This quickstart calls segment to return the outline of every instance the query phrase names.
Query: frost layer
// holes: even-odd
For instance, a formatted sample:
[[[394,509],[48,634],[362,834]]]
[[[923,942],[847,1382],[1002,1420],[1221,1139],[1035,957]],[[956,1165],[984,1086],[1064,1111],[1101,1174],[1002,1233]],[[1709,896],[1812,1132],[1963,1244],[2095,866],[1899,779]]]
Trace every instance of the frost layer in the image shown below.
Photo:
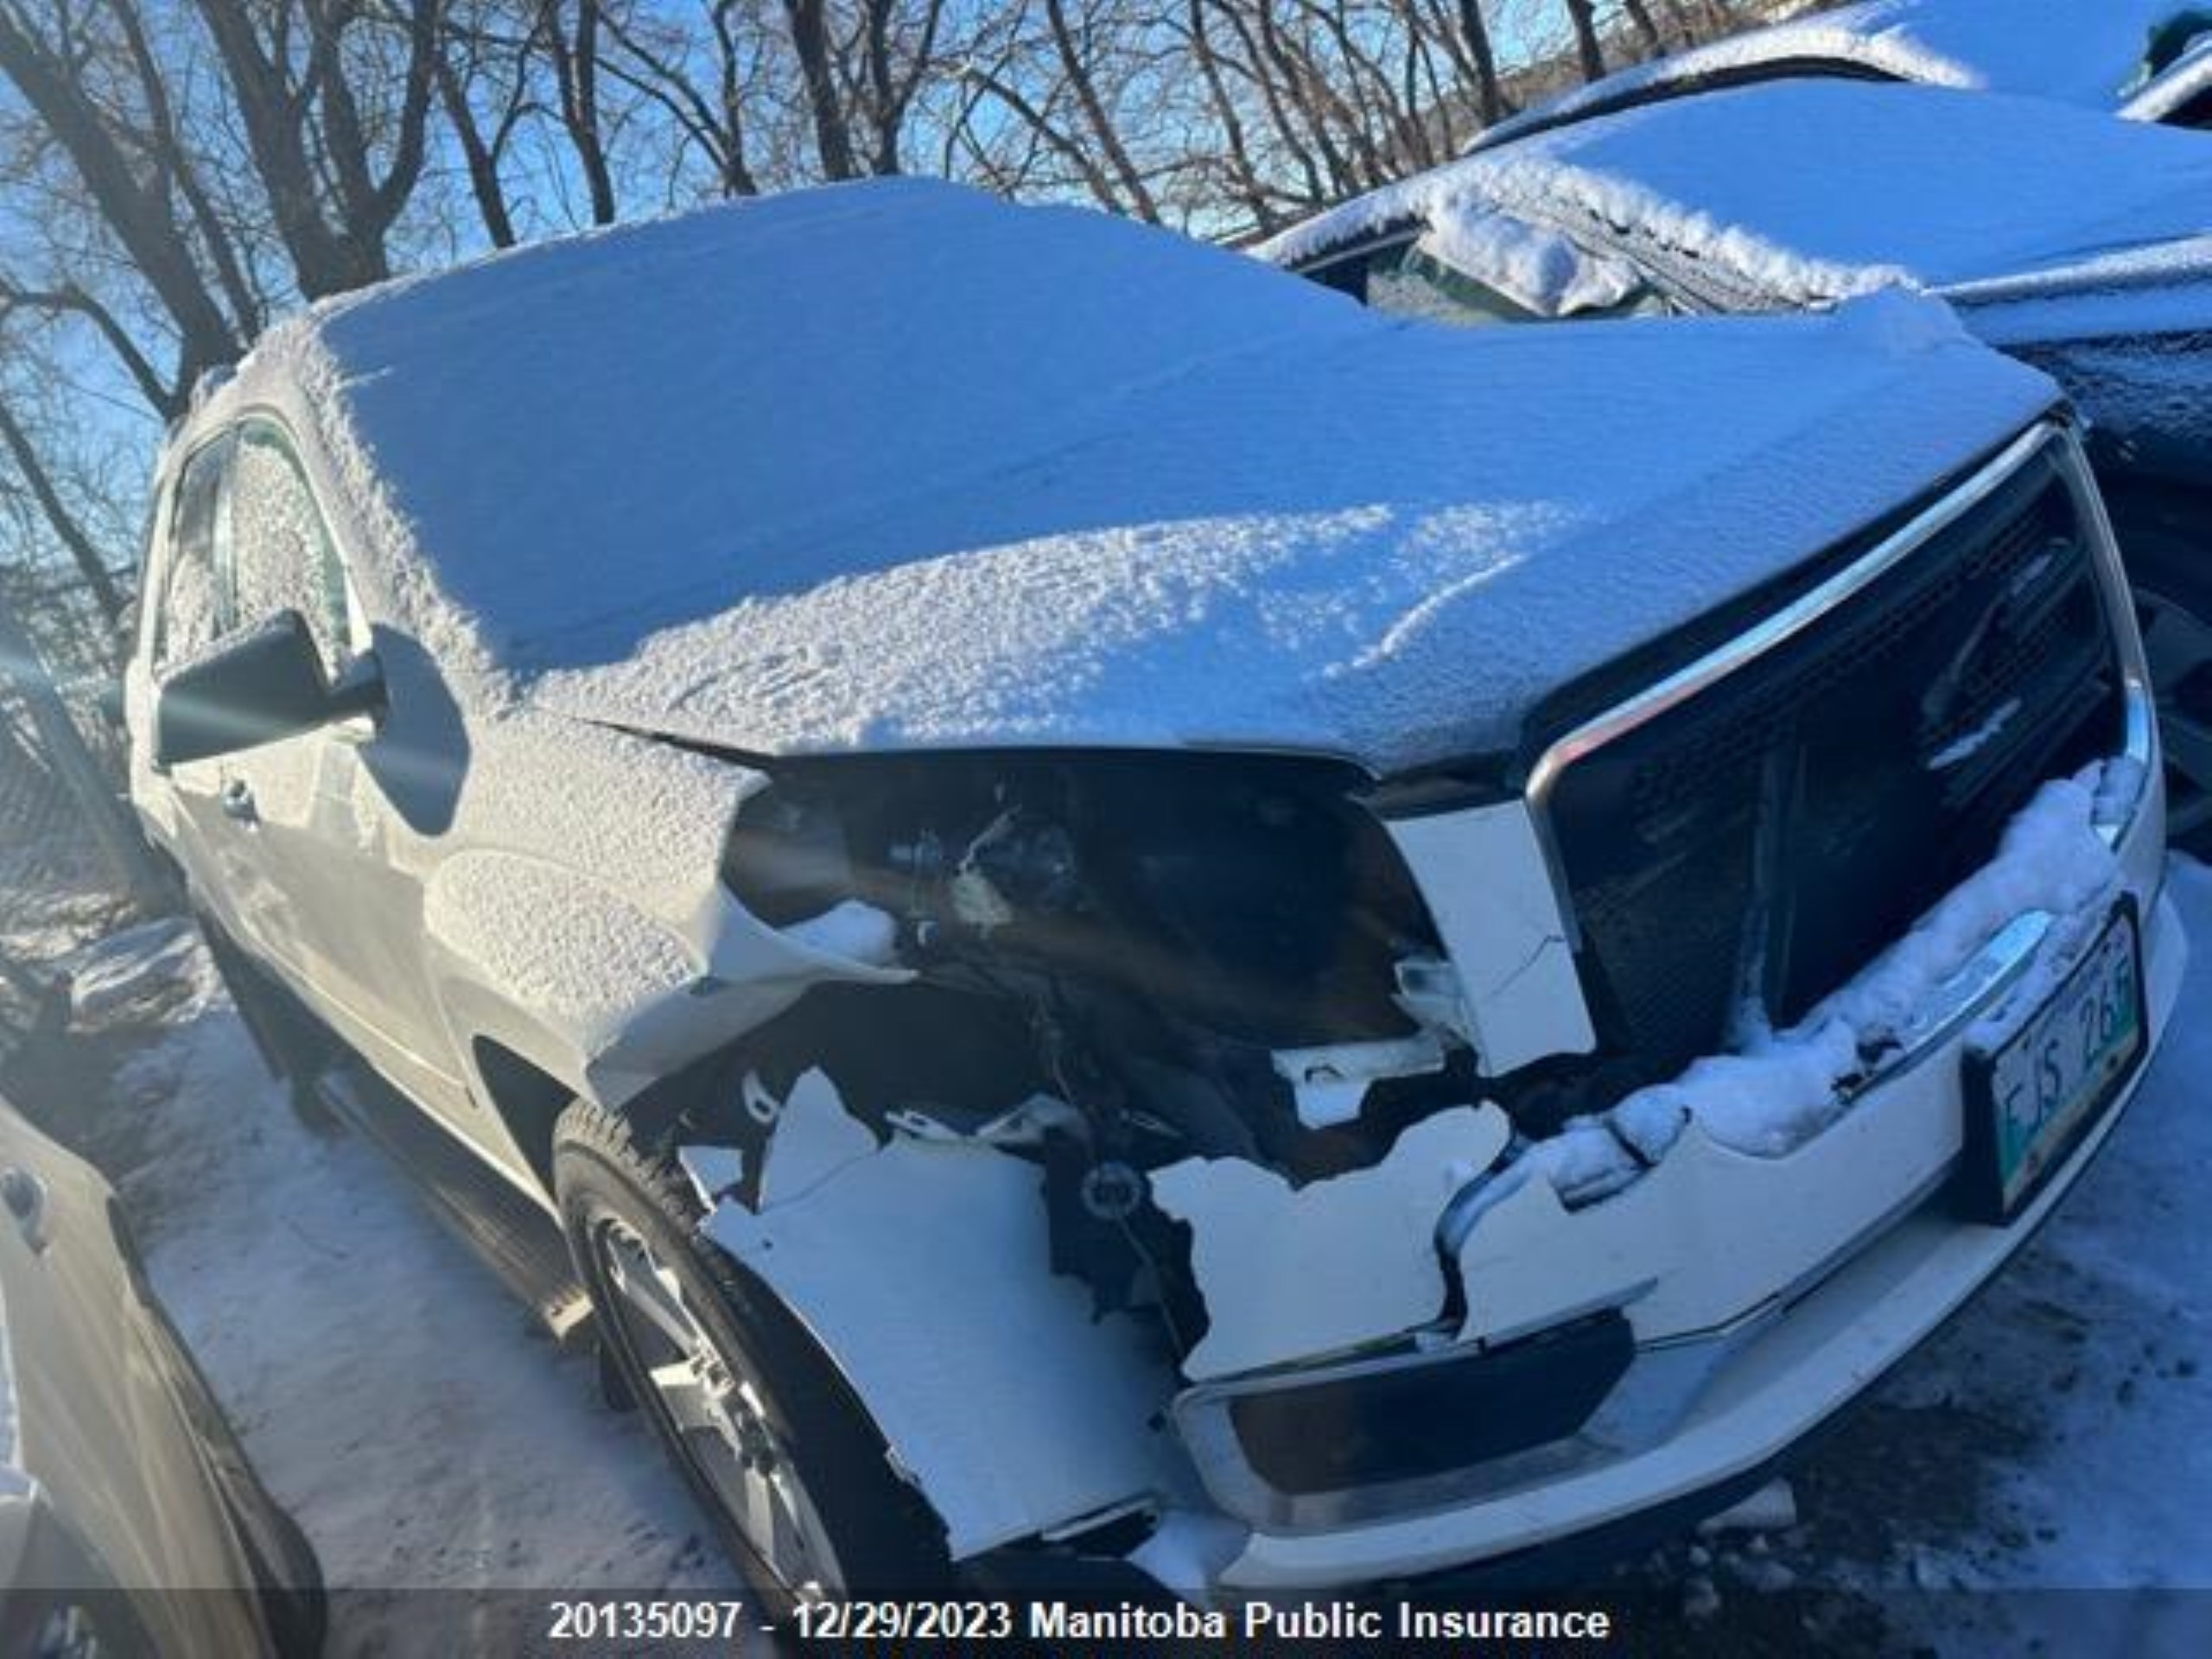
[[[796,194],[539,246],[327,306],[283,331],[240,372],[240,395],[272,378],[307,388],[326,447],[349,482],[398,626],[428,645],[459,689],[762,753],[907,746],[1248,744],[1330,749],[1385,768],[1503,745],[1536,697],[1811,556],[2002,441],[2051,400],[2049,384],[1945,331],[1897,332],[1860,316],[1439,340],[1224,251],[1073,209],[1016,209],[951,187],[905,181]]]

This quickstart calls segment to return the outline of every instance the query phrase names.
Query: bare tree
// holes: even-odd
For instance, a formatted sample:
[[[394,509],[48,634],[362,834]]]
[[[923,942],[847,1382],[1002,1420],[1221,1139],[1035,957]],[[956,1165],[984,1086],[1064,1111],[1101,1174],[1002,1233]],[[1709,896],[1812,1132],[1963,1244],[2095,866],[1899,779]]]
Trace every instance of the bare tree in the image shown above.
[[[728,197],[753,195],[763,188],[752,158],[747,87],[763,79],[768,45],[740,0],[705,0],[702,8],[708,38],[703,51],[683,27],[669,20],[609,17],[609,29],[620,49],[609,60],[609,70],[659,110],[684,143],[697,150],[709,163],[715,194]]]
[[[0,596],[0,671],[27,709],[43,757],[52,765],[73,798],[83,823],[110,864],[118,880],[133,899],[149,910],[168,909],[174,899],[130,813],[100,770],[54,688],[39,651],[3,596]]]
[[[906,119],[925,77],[931,71],[945,10],[944,0],[855,0],[842,9],[829,0],[785,0],[785,11],[823,176],[834,180],[894,174],[901,168],[901,143]]]
[[[1606,73],[1600,38],[1595,18],[1593,0],[1562,0],[1572,28],[1581,73],[1585,81],[1595,81]]]
[[[1623,0],[1623,7],[1629,16],[1641,40],[1646,55],[1658,55],[1665,51],[1665,42],[1646,0]]]
[[[218,52],[278,231],[289,255],[299,289],[309,299],[346,291],[391,275],[387,238],[416,187],[423,164],[444,0],[389,0],[390,10],[350,0],[266,0],[257,6],[234,0],[194,0]],[[397,29],[402,56],[392,64],[386,37]],[[364,96],[389,90],[385,108],[369,106]]]
[[[823,172],[831,181],[851,179],[858,174],[855,146],[833,60],[834,51],[826,0],[785,0],[794,50],[798,61],[807,105],[811,115]]]
[[[473,205],[493,247],[513,246],[519,238],[504,171],[506,155],[524,119],[532,108],[533,77],[550,13],[533,8],[519,34],[502,40],[497,10],[463,16],[460,0],[448,0],[442,48],[434,55],[433,68],[439,104],[461,150]]]
[[[0,448],[3,448],[58,538],[61,541],[97,604],[111,623],[120,620],[125,603],[91,537],[60,494],[41,455],[4,397],[0,397]]]
[[[1484,126],[1495,124],[1510,112],[1498,72],[1497,55],[1480,0],[1457,0],[1458,34],[1474,72],[1478,117]]]
[[[119,245],[136,276],[155,296],[178,337],[179,369],[161,401],[173,408],[203,368],[235,359],[240,350],[244,320],[227,314],[188,228],[198,224],[183,186],[181,167],[143,127],[134,130],[113,104],[97,97],[86,66],[99,57],[112,58],[113,37],[103,37],[84,13],[60,7],[47,17],[44,33],[19,0],[0,0],[0,69],[67,156],[92,207]],[[109,15],[137,23],[133,0],[110,0]],[[142,351],[130,365],[135,377],[147,362]],[[86,314],[99,321],[87,299]],[[118,334],[103,329],[111,345]]]
[[[590,223],[599,226],[614,223],[620,210],[602,119],[600,77],[602,14],[601,0],[575,0],[572,11],[566,0],[548,0],[546,36],[557,91],[560,118],[586,185]]]
[[[1083,115],[1084,125],[1111,169],[1131,213],[1147,221],[1159,222],[1160,210],[1111,114],[1108,111],[1095,68],[1096,41],[1089,19],[1072,23],[1065,0],[1045,0],[1045,10],[1061,74]]]
[[[1212,7],[1205,0],[1186,0],[1187,45],[1205,90],[1208,109],[1218,125],[1221,140],[1220,159],[1228,193],[1246,211],[1256,230],[1266,233],[1281,223],[1272,194],[1262,181],[1261,167],[1247,136],[1246,122],[1231,92],[1228,71],[1218,56],[1208,21]]]

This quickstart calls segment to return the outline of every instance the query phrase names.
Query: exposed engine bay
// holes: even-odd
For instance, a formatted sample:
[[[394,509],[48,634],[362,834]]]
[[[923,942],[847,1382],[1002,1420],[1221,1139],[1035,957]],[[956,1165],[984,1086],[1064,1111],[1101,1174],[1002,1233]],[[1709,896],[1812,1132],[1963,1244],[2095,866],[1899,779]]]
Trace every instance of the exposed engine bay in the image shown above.
[[[880,1128],[976,1136],[1039,1096],[1072,1108],[1033,1128],[1023,1152],[1045,1169],[1053,1224],[1053,1268],[1089,1282],[1103,1310],[1158,1299],[1191,1340],[1173,1241],[1147,1200],[1143,1173],[1188,1157],[1246,1159],[1303,1184],[1373,1164],[1408,1123],[1472,1096],[1472,1054],[1420,1018],[1421,979],[1442,971],[1442,950],[1421,899],[1382,824],[1350,798],[1359,774],[1326,764],[1239,755],[909,757],[791,764],[740,816],[726,876],[747,907],[771,924],[792,924],[855,899],[895,919],[898,961],[918,976],[907,986],[822,986],[744,1046],[771,1094],[820,1064],[855,1113]]]

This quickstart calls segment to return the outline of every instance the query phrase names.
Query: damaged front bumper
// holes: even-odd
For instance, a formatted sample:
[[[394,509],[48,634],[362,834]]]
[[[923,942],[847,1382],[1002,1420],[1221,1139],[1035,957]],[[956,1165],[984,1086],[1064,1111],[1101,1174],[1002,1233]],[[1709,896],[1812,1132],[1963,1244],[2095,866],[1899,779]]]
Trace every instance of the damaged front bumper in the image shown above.
[[[747,1044],[741,1148],[686,1148],[713,1240],[783,1300],[868,1406],[897,1467],[935,1506],[953,1560],[1116,1555],[1191,1596],[1358,1586],[1472,1567],[1726,1497],[1865,1389],[2016,1252],[2110,1133],[2172,1013],[2187,946],[2163,897],[2163,796],[2148,679],[2118,556],[2077,442],[2042,425],[1758,625],[1549,741],[1518,791],[1428,779],[1357,798],[1245,761],[1233,779],[1058,769],[931,798],[957,833],[907,827],[896,779],[842,796],[783,779],[801,828],[829,807],[852,870],[889,870],[906,1001],[815,1000]],[[1995,1154],[1970,1194],[2004,1077],[2082,1006],[2106,1014],[2125,961],[2127,1040],[2098,1048],[2012,1160]],[[1264,877],[1216,906],[1187,849],[1193,814],[1210,849],[1268,849]],[[1274,933],[1211,925],[1223,914],[1287,912],[1318,870],[1345,926]],[[1222,997],[1284,956],[1304,997]],[[774,837],[741,866],[755,902],[779,904]],[[1091,889],[1077,874],[1101,846],[1120,875]],[[1133,891],[1148,922],[1100,931]],[[1015,1020],[982,1018],[983,995],[1027,1006]],[[862,1065],[852,1032],[893,1063]],[[1813,812],[1803,779],[1835,781]],[[974,1051],[988,1067],[923,1063]]]
[[[1211,1497],[1253,1530],[1217,1580],[1227,1591],[1293,1590],[1410,1578],[1519,1553],[1693,1501],[1770,1463],[1877,1380],[2016,1253],[2090,1161],[2133,1096],[2177,998],[2188,945],[2162,887],[2163,839],[2154,739],[2140,721],[2130,746],[2145,783],[2125,823],[2105,826],[2120,884],[2140,907],[2145,1059],[2036,1196],[2002,1228],[1966,1220],[1953,1179],[1962,1159],[1968,1058],[2025,1027],[2049,988],[2086,948],[2110,896],[2072,917],[2031,912],[1998,931],[1925,1008],[1912,1042],[1854,1091],[1843,1115],[1783,1157],[1749,1156],[1706,1136],[1694,1122],[1642,1179],[1589,1209],[1565,1211],[1548,1181],[1532,1180],[1464,1228],[1456,1263],[1470,1303],[1459,1325],[1388,1355],[1208,1380],[1179,1396],[1175,1416]],[[1435,1426],[1423,1454],[1393,1441],[1390,1427],[1426,1418]],[[1511,1449],[1495,1450],[1502,1414],[1518,1423]],[[1331,1486],[1331,1476],[1360,1466],[1376,1478]]]

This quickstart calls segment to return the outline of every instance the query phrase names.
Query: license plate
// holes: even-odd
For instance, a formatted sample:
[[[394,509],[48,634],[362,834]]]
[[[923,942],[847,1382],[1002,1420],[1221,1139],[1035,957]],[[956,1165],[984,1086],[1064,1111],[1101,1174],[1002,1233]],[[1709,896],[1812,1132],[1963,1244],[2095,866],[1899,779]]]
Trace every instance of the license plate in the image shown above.
[[[2120,1090],[2145,1048],[2138,925],[2132,904],[2122,905],[2082,962],[2011,1039],[1986,1055],[1969,1055],[1966,1077],[1966,1153],[1962,1175],[1967,1205],[1980,1219],[2001,1224],[2016,1215],[2085,1135]]]

